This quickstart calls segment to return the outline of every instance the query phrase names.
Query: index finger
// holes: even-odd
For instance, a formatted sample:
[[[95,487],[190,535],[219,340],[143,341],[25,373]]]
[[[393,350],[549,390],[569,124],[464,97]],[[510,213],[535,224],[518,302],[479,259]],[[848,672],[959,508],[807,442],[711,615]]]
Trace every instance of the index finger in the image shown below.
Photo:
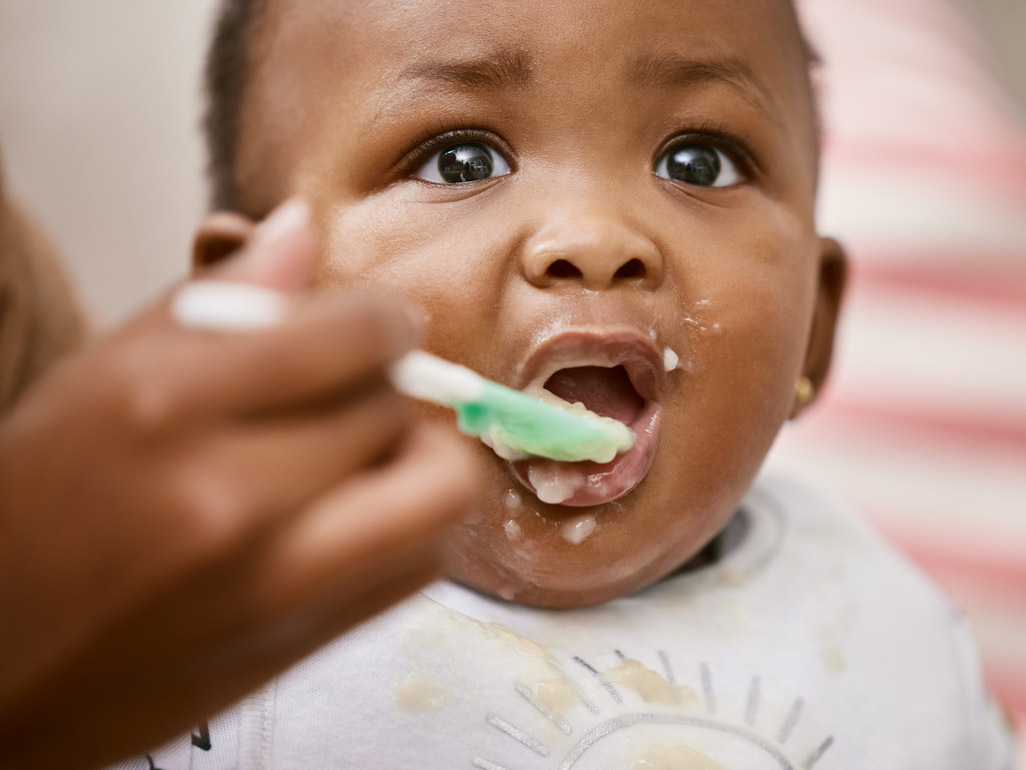
[[[416,333],[402,303],[393,299],[349,292],[296,295],[281,322],[264,329],[232,332],[181,328],[172,320],[166,300],[147,332],[135,341],[145,348],[139,356],[144,360],[142,376],[154,379],[149,391],[164,404],[163,409],[180,416],[218,413],[237,416],[296,407],[343,397],[381,376],[386,367],[411,347]]]

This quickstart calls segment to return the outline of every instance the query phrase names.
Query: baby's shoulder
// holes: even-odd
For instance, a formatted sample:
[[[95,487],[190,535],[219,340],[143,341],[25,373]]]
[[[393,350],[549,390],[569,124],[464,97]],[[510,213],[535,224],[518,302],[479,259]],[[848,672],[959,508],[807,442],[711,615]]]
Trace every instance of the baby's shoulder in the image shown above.
[[[751,521],[747,541],[737,549],[738,555],[728,553],[720,569],[729,572],[737,569],[731,562],[750,562],[752,602],[757,606],[779,604],[789,606],[805,633],[828,618],[839,618],[849,634],[859,635],[862,648],[895,650],[902,645],[943,656],[958,655],[966,618],[919,568],[854,511],[825,491],[788,477],[773,476],[760,479],[745,501],[744,509]]]
[[[927,576],[864,518],[830,493],[807,482],[783,475],[761,477],[746,499],[742,509],[751,517],[753,530],[772,530],[772,536],[763,535],[762,540],[772,540],[772,553],[764,557],[766,571],[771,581],[799,583],[819,581],[832,588],[854,591],[868,601],[867,606],[903,604],[903,610],[917,616],[950,619],[953,611],[951,604]]]
[[[923,572],[856,513],[827,493],[809,484],[778,476],[761,479],[745,503],[757,529],[769,520],[776,531],[773,552],[751,584],[751,605],[768,624],[762,642],[780,667],[792,669],[808,692],[815,692],[837,719],[852,720],[862,728],[861,758],[850,754],[851,761],[882,757],[901,757],[906,766],[921,766],[916,758],[935,756],[942,745],[954,767],[999,767],[1008,742],[983,679],[974,637],[968,619]]]

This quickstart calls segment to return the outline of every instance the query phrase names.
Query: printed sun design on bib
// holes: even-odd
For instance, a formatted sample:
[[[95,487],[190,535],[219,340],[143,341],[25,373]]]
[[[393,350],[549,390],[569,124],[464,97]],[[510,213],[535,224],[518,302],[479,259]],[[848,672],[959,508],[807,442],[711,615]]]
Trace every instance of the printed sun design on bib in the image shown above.
[[[469,766],[487,770],[829,770],[836,732],[827,726],[829,704],[819,704],[844,667],[836,652],[827,660],[795,669],[771,647],[774,641],[761,635],[772,619],[742,611],[742,590],[755,582],[779,552],[788,525],[785,509],[771,496],[753,492],[722,538],[725,552],[717,563],[652,587],[642,599],[581,610],[562,625],[555,615],[473,601],[462,604],[460,592],[440,590],[422,609],[407,646],[411,704],[437,709],[435,726],[422,728],[452,745],[455,734]],[[688,630],[690,604],[702,598],[717,610],[700,616],[714,627]],[[475,720],[454,732],[451,720]]]
[[[550,661],[553,678],[514,682],[515,692],[529,705],[535,719],[525,721],[521,711],[520,722],[495,712],[486,713],[486,721],[509,739],[504,757],[474,755],[472,765],[481,770],[516,770],[523,767],[551,767],[560,770],[593,770],[597,768],[620,767],[639,770],[813,770],[832,745],[834,738],[802,723],[808,709],[803,697],[793,697],[788,701],[768,697],[761,676],[750,677],[742,697],[737,698],[737,687],[717,689],[713,667],[700,661],[680,683],[669,654],[658,650],[658,672],[618,650],[606,668],[575,655],[566,667]]]

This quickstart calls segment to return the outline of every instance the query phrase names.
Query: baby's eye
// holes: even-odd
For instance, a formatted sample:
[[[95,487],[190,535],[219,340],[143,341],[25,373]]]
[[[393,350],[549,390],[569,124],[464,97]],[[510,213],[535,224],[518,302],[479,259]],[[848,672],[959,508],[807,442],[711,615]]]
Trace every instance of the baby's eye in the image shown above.
[[[453,145],[433,154],[413,175],[428,182],[443,184],[457,184],[477,181],[508,174],[512,171],[506,160],[497,152],[486,145],[479,143],[462,143]]]
[[[714,187],[728,187],[741,181],[742,177],[734,163],[728,156],[719,150],[706,144],[685,144],[671,149],[664,153],[657,163],[654,173],[659,177],[697,186]]]

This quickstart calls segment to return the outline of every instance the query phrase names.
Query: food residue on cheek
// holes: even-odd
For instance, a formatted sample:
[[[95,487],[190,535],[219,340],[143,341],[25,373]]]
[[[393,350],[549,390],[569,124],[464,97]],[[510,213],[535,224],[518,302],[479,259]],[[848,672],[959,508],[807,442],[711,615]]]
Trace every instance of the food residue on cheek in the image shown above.
[[[694,303],[694,310],[693,315],[683,315],[681,319],[684,323],[703,333],[710,333],[714,335],[719,335],[723,330],[720,322],[710,322],[706,316],[712,305],[711,300],[707,299],[702,299]]]
[[[632,770],[725,770],[722,765],[711,760],[704,754],[686,745],[681,745],[673,747],[653,747],[637,758],[633,764]]]
[[[435,711],[442,706],[453,701],[453,695],[441,685],[422,672],[412,672],[396,685],[396,703],[399,709],[406,713],[417,713],[427,711]]]
[[[672,372],[678,368],[680,361],[678,354],[669,347],[664,347],[663,364],[666,372]]]
[[[565,540],[573,545],[579,545],[585,541],[595,530],[597,526],[597,522],[593,516],[585,515],[571,520],[562,525],[560,529],[561,536]]]

